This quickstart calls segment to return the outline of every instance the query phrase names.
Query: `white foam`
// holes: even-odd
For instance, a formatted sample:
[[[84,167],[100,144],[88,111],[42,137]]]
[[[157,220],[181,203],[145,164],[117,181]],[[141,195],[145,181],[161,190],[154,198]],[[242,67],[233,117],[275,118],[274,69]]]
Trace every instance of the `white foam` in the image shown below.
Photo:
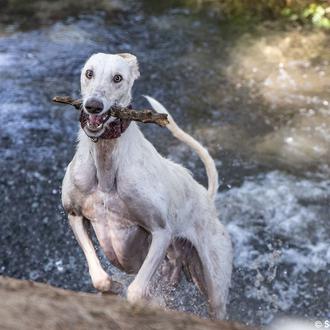
[[[245,298],[257,301],[259,306],[268,306],[266,310],[263,307],[262,322],[267,325],[279,311],[290,311],[300,305],[309,304],[308,300],[313,300],[310,272],[315,273],[322,271],[327,271],[330,263],[328,202],[330,198],[330,180],[314,180],[302,179],[276,171],[266,174],[257,176],[245,181],[242,186],[231,189],[218,195],[217,204],[221,219],[226,224],[232,237],[234,245],[234,264],[243,278],[241,286],[233,289],[232,295],[236,295],[235,291],[243,289]],[[324,282],[321,275],[318,290],[324,290]]]
[[[232,189],[219,195],[218,202],[221,218],[227,225],[235,244],[235,260],[236,266],[246,266],[253,263],[259,253],[255,252],[255,242],[261,245],[265,245],[264,237],[281,237],[289,246],[284,246],[280,249],[281,257],[279,261],[292,264],[297,271],[325,269],[327,263],[330,263],[330,256],[326,223],[326,215],[322,213],[322,201],[327,201],[330,197],[330,181],[316,181],[301,179],[275,171],[246,182],[240,187]],[[273,251],[271,246],[269,252]]]

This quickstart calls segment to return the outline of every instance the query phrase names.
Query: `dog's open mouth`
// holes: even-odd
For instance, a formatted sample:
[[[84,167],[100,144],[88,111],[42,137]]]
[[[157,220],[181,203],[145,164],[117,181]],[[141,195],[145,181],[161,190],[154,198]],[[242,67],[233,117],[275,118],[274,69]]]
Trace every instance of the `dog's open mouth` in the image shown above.
[[[127,119],[116,118],[116,116],[112,116],[112,112],[113,108],[109,108],[111,109],[102,114],[89,114],[83,109],[80,113],[80,126],[89,137],[95,142],[97,142],[99,138],[108,139],[114,139],[120,137],[123,132],[127,129],[130,124],[131,120]]]
[[[104,125],[110,117],[110,112],[107,112],[107,113],[99,115],[91,114],[86,115],[86,125],[89,130],[93,132],[94,132],[98,131],[102,129]]]

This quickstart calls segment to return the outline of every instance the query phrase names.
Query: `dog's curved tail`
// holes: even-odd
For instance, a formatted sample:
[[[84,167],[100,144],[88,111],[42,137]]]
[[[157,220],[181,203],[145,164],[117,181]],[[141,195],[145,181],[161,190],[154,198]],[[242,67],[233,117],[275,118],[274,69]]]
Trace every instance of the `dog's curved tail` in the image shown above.
[[[145,96],[151,105],[153,109],[159,113],[164,113],[168,114],[169,123],[167,127],[171,132],[174,136],[186,144],[194,150],[195,150],[203,162],[206,169],[208,180],[208,194],[210,198],[214,199],[216,193],[218,188],[218,173],[214,161],[206,149],[196,140],[191,136],[182,130],[176,123],[173,118],[166,109],[163,105],[153,98],[149,96]]]

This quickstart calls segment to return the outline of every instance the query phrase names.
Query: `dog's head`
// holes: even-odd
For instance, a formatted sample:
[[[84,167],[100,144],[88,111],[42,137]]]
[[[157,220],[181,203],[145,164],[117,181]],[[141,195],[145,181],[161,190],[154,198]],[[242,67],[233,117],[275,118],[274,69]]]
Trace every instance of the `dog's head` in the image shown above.
[[[109,115],[109,110],[114,106],[126,107],[130,104],[131,98],[131,90],[134,82],[139,76],[139,71],[137,59],[134,55],[126,53],[120,54],[110,54],[98,53],[93,55],[88,59],[83,68],[81,74],[81,90],[83,101],[83,110],[88,116],[87,123],[84,129],[86,134],[91,137],[97,137],[101,135],[108,124],[115,119]]]

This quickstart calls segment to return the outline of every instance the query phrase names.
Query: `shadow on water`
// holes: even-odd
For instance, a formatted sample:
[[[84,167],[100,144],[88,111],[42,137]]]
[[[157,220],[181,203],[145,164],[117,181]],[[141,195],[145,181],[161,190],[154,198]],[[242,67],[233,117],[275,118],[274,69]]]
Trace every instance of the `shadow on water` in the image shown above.
[[[247,323],[268,323],[276,316],[283,314],[322,319],[329,318],[329,265],[330,261],[329,238],[330,163],[329,82],[329,36],[324,32],[305,29],[282,28],[273,23],[251,27],[233,26],[204,14],[193,13],[188,8],[132,2],[96,2],[96,12],[90,12],[88,0],[82,2],[78,12],[76,3],[58,1],[49,5],[42,1],[24,2],[10,1],[0,16],[3,28],[0,33],[0,70],[2,78],[0,93],[0,118],[3,126],[0,132],[1,174],[0,180],[1,226],[0,273],[21,278],[27,278],[77,290],[92,290],[83,255],[73,237],[60,204],[60,187],[65,168],[73,155],[77,129],[77,114],[48,102],[53,95],[68,94],[79,95],[79,72],[86,58],[94,52],[132,52],[139,57],[142,77],[136,84],[134,101],[137,106],[145,105],[142,94],[152,95],[165,104],[182,127],[205,144],[215,158],[221,179],[217,203],[221,219],[228,227],[235,245],[235,269],[228,317]],[[206,183],[204,169],[197,156],[170,136],[167,131],[148,126],[141,129],[163,154],[187,166],[201,183]],[[205,303],[189,283],[182,283],[178,289],[168,293],[167,302],[169,306],[205,315]],[[112,268],[103,258],[108,270],[125,283],[131,279]]]

